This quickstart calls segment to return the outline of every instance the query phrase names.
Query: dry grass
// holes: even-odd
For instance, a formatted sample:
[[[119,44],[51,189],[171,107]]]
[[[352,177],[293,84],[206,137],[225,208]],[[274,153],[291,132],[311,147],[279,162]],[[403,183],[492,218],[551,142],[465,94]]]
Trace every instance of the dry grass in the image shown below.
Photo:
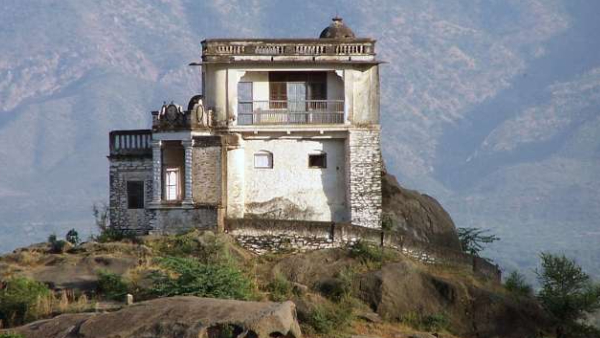
[[[88,298],[85,294],[78,295],[72,290],[64,290],[56,294],[51,294],[45,297],[38,298],[36,303],[30,310],[31,314],[38,319],[45,318],[56,315],[66,313],[74,313],[87,312],[95,310],[96,301]]]

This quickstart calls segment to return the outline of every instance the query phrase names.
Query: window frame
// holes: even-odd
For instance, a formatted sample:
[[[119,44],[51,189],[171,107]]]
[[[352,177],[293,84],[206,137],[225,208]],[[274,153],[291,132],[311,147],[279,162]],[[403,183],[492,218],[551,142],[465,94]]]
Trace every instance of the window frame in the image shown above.
[[[145,208],[145,185],[143,180],[128,180],[126,183],[127,207],[128,210],[137,210]],[[133,194],[135,190],[136,194]],[[135,201],[136,203],[131,203]]]
[[[316,153],[308,154],[308,168],[311,169],[326,169],[327,167],[327,154],[323,152],[321,153]],[[315,165],[311,165],[311,158],[315,158],[313,157],[321,157],[323,158],[321,166]]]
[[[259,151],[254,153],[253,156],[253,165],[254,169],[273,169],[274,166],[273,153],[266,151],[262,150],[264,151]],[[266,156],[268,159],[268,166],[257,166],[257,164],[256,160],[258,156]]]
[[[164,192],[164,198],[166,202],[176,202],[181,200],[181,169],[177,167],[174,167],[165,169]],[[175,173],[175,184],[170,184],[169,174],[171,173]],[[174,198],[170,198],[170,187],[175,186],[175,194]]]

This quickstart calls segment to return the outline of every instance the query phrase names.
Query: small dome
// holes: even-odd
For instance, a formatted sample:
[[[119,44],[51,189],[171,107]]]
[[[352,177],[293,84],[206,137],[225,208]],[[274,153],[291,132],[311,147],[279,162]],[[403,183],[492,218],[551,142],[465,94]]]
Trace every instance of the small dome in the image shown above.
[[[333,22],[326,28],[320,33],[320,38],[341,39],[354,39],[355,35],[353,31],[347,26],[343,22],[342,18],[337,16],[332,19]]]

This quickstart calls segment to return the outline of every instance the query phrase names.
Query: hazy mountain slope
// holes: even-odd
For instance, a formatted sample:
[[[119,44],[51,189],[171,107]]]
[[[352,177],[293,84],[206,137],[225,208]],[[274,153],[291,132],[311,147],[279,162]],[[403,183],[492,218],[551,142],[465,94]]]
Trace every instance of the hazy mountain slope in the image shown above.
[[[197,69],[186,65],[199,59],[200,39],[212,37],[316,37],[336,12],[360,35],[377,38],[379,57],[388,62],[382,66],[382,108],[384,153],[388,169],[398,177],[400,183],[437,197],[461,226],[493,227],[504,237],[497,257],[509,266],[530,266],[536,260],[534,249],[545,247],[563,232],[573,231],[563,248],[568,248],[583,233],[597,226],[598,180],[599,165],[598,76],[600,45],[594,35],[600,28],[594,16],[600,6],[590,2],[570,2],[565,0],[489,1],[329,1],[282,2],[274,0],[254,1],[133,0],[129,1],[36,0],[28,2],[5,0],[0,3],[0,157],[0,205],[1,223],[0,252],[46,237],[48,233],[75,226],[88,232],[91,226],[90,204],[107,199],[107,149],[109,129],[147,128],[150,110],[158,108],[164,99],[184,103],[201,88]],[[582,256],[595,252],[588,246]],[[520,249],[528,255],[520,262]]]

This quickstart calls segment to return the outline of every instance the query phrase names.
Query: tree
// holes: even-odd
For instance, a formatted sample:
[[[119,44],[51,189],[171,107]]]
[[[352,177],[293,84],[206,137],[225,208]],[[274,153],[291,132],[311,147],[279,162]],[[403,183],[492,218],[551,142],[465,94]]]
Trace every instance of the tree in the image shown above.
[[[533,295],[533,290],[531,285],[527,284],[523,275],[517,271],[512,271],[508,276],[505,281],[504,285],[506,289],[514,295],[528,297]]]
[[[500,240],[500,238],[493,234],[486,234],[489,233],[489,229],[471,228],[458,228],[458,234],[462,249],[466,253],[476,256],[479,256],[479,253],[484,249],[485,245],[492,243],[496,241]]]
[[[573,332],[580,332],[588,329],[585,325],[578,323],[588,314],[600,309],[600,285],[593,283],[591,279],[576,262],[562,255],[555,255],[548,253],[541,253],[541,270],[536,270],[537,277],[541,287],[538,297],[545,309],[557,319],[557,338],[567,337],[566,332],[571,336]]]

